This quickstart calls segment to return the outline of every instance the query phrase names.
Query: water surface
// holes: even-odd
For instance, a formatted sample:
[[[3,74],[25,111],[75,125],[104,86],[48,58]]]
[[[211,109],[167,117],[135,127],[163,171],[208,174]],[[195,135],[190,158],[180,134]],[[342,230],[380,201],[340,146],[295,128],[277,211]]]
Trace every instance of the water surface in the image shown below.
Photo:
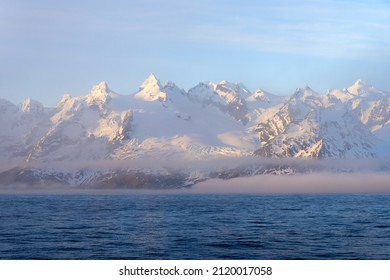
[[[108,194],[46,195],[28,194],[9,195],[2,194],[0,198],[0,259],[7,259],[390,259],[390,195],[229,195],[195,194],[191,195],[179,194],[128,194],[114,195]]]

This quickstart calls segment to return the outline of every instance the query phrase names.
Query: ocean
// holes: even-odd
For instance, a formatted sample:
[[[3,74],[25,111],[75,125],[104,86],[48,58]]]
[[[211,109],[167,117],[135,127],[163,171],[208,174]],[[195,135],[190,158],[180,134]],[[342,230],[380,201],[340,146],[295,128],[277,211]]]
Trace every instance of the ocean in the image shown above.
[[[79,259],[214,259],[390,259],[390,195],[359,194],[311,195],[207,194],[188,194],[166,193],[137,194],[122,192],[124,193],[81,194],[0,194],[0,259],[26,259]]]

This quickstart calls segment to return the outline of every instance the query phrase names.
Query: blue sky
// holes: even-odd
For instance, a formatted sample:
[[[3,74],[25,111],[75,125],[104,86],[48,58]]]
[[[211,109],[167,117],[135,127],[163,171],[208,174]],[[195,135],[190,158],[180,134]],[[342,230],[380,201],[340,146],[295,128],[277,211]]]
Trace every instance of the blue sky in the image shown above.
[[[143,80],[152,72],[163,82],[173,80],[178,86],[188,90],[199,82],[209,80],[217,82],[224,79],[233,82],[243,82],[251,91],[260,88],[278,94],[290,94],[298,87],[309,85],[316,91],[323,92],[330,88],[344,88],[360,78],[382,90],[390,91],[390,1],[336,1],[328,0],[300,1],[284,0],[262,1],[203,0],[193,1],[169,0],[96,1],[2,0],[0,4],[0,97],[18,103],[27,96],[39,100],[49,107],[55,105],[66,91],[75,96],[87,94],[92,86],[103,80],[107,81],[111,89],[122,94],[134,93]]]

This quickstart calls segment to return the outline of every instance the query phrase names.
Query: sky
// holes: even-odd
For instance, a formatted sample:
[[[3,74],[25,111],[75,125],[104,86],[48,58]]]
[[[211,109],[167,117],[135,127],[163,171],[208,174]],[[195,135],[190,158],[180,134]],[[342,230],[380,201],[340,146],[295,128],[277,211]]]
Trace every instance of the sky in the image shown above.
[[[227,80],[231,82],[243,82],[251,91],[259,88],[276,94],[289,95],[297,88],[308,85],[317,92],[324,92],[328,89],[347,87],[360,79],[382,90],[390,92],[389,66],[390,62],[390,0],[359,1],[341,0],[306,0],[302,1],[284,0],[263,1],[201,0],[194,1],[168,0],[163,1],[147,0],[94,1],[2,0],[0,4],[0,96],[17,104],[28,97],[41,101],[45,106],[54,106],[66,92],[74,96],[86,95],[94,85],[104,80],[112,90],[121,94],[135,93],[143,80],[153,73],[163,82],[171,80],[186,91],[200,82]]]

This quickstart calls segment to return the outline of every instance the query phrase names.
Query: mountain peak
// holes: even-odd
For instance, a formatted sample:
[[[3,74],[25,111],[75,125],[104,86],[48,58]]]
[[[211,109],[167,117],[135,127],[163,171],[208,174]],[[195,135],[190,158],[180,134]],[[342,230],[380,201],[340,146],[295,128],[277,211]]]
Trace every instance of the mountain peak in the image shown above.
[[[225,95],[229,93],[235,95],[245,98],[249,97],[252,93],[246,88],[244,84],[240,83],[234,83],[224,80],[223,80],[217,84],[213,83],[209,83],[214,89],[214,90],[218,92],[218,94],[222,93],[222,95]]]
[[[268,97],[266,96],[265,92],[261,89],[257,89],[253,94],[246,99],[246,100],[251,102],[256,100],[259,101],[264,102],[266,103],[270,101]]]
[[[313,91],[310,86],[306,85],[304,88],[304,90],[309,91]]]
[[[43,113],[44,109],[42,104],[41,103],[30,98],[26,98],[20,103],[19,107],[22,112],[26,113],[35,114],[39,114]]]
[[[357,94],[363,89],[367,87],[367,84],[363,81],[360,79],[358,79],[353,85],[347,88],[348,92],[355,94]]]
[[[141,84],[140,88],[141,90],[150,87],[157,87],[161,88],[161,86],[160,82],[152,72],[145,81]]]
[[[101,81],[100,83],[94,86],[95,87],[100,89],[104,89],[106,90],[108,89],[108,85],[107,85],[106,81]]]
[[[354,85],[365,86],[366,84],[363,80],[359,79],[354,83]]]
[[[150,74],[147,79],[148,81],[149,79],[152,80],[158,81],[157,77],[153,74],[155,73],[150,73]]]
[[[370,85],[366,84],[365,82],[361,80],[357,80],[353,85],[347,88],[347,91],[354,96],[368,98],[372,100],[377,100],[382,98],[387,95],[383,92]]]
[[[220,86],[224,86],[231,89],[235,89],[241,87],[245,87],[244,85],[240,83],[236,83],[230,82],[226,80],[223,80],[216,84],[214,83],[212,83],[215,87]]]
[[[165,101],[167,97],[165,92],[163,92],[163,88],[160,82],[155,76],[152,72],[147,79],[141,84],[139,92],[135,94],[134,98],[149,101],[154,101],[156,100]]]
[[[89,105],[97,105],[99,106],[110,101],[111,99],[110,95],[109,94],[110,91],[106,82],[104,81],[103,81],[98,84],[94,86],[93,87],[88,95],[86,100]]]
[[[73,97],[68,93],[65,93],[62,98],[60,102],[61,103],[65,102]]]
[[[109,90],[107,83],[104,81],[103,81],[98,84],[93,86],[89,94],[90,95],[98,95],[107,94]]]

